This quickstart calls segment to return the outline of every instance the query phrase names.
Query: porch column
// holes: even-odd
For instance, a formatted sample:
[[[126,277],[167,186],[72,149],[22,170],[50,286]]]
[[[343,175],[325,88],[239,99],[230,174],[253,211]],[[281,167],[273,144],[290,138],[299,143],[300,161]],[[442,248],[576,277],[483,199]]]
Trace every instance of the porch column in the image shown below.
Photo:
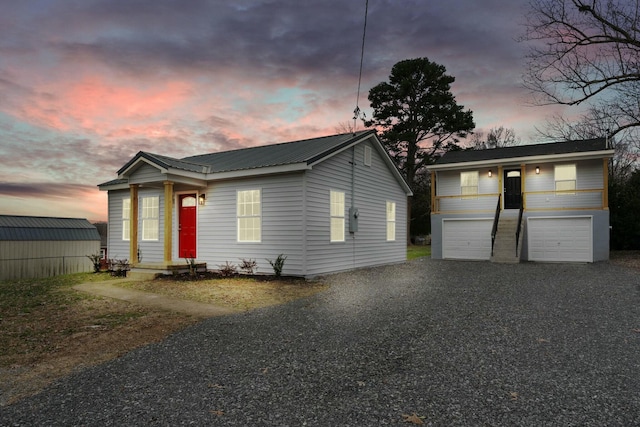
[[[603,160],[603,180],[602,203],[602,209],[606,210],[609,208],[608,205],[608,177],[609,159],[605,158]]]
[[[138,196],[139,184],[130,184],[130,250],[129,261],[130,265],[134,265],[138,263],[137,253],[138,251],[138,204]]]
[[[522,202],[521,200],[523,210],[526,210],[526,164],[522,164],[521,167],[521,186]]]
[[[165,181],[164,184],[164,262],[172,262],[172,241],[173,221],[172,223],[173,215],[173,187],[174,183],[170,181]]]

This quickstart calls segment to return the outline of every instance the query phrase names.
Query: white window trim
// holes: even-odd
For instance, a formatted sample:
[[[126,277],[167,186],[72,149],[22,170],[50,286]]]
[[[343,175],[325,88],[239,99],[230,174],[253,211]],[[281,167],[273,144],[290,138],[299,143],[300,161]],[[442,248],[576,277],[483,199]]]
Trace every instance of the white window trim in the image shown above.
[[[466,171],[464,172],[460,172],[460,193],[462,199],[477,199],[479,192],[479,171]],[[475,176],[476,185],[468,186],[470,185],[464,186],[463,183],[463,174],[474,174]],[[469,192],[465,193],[465,189],[471,190],[475,189],[475,192]]]
[[[122,199],[122,241],[130,241],[131,212],[131,199],[127,197]]]
[[[330,242],[335,243],[345,242],[345,192],[336,190],[330,190],[329,204],[330,222]],[[341,209],[335,209],[334,208],[334,196],[341,196]]]
[[[141,208],[142,230],[142,241],[159,241],[159,227],[160,223],[159,219],[160,215],[160,200],[159,196],[147,196],[141,198]],[[151,206],[145,206],[147,202],[152,203]]]
[[[236,213],[237,243],[260,243],[262,235],[262,189],[249,189],[247,190],[238,190],[236,193]],[[253,212],[249,215],[241,213],[240,197],[241,193],[248,193],[251,192],[257,192],[258,200],[258,213]],[[241,225],[244,219],[258,219],[258,234],[257,239],[251,239],[243,238],[243,228]]]
[[[555,164],[554,167],[554,189],[556,192],[556,196],[576,195],[575,189],[577,191],[577,168],[576,164]],[[572,166],[576,178],[573,179],[557,180],[557,167]],[[573,183],[573,188],[565,190],[558,190],[558,183]]]
[[[396,241],[396,203],[392,201],[386,201],[386,241]],[[390,213],[390,205],[392,209]]]

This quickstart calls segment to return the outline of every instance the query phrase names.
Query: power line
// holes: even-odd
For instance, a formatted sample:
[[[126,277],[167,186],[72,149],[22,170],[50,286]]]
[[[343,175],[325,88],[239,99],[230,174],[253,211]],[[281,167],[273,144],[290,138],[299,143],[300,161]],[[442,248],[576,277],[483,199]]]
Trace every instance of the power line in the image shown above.
[[[361,52],[360,65],[358,83],[356,101],[356,106],[354,110],[354,114],[353,118],[354,122],[353,131],[355,134],[357,126],[357,120],[361,115],[361,111],[359,107],[359,98],[361,86],[363,63],[365,44],[366,32],[368,9],[368,0],[366,0],[365,6],[364,25],[363,31]]]

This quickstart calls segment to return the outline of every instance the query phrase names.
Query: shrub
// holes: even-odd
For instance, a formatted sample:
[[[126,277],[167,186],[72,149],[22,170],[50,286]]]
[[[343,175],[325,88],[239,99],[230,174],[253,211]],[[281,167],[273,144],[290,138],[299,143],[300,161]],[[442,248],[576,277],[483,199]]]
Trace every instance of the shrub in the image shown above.
[[[237,267],[233,264],[226,261],[225,265],[219,265],[219,271],[221,276],[226,277],[232,276],[236,274],[237,274]]]
[[[280,277],[283,269],[284,263],[287,257],[282,254],[279,254],[275,261],[268,259],[267,260],[271,265],[273,267],[274,273],[276,277]]]
[[[239,264],[239,268],[244,272],[248,274],[254,274],[254,271],[257,271],[257,264],[256,260],[248,259],[248,260],[243,258],[242,260],[241,258],[241,263]]]
[[[86,256],[92,261],[94,273],[96,273],[100,272],[101,264],[101,255],[98,253],[90,255]]]

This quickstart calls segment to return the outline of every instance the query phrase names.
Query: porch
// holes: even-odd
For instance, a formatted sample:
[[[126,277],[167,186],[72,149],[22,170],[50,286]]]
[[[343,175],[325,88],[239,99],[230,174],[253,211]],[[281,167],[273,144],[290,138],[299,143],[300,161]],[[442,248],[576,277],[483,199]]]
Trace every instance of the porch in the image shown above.
[[[160,276],[171,275],[176,275],[191,272],[189,271],[201,272],[206,271],[208,265],[204,262],[196,262],[192,263],[177,261],[169,261],[167,262],[159,262],[137,263],[127,272],[127,278],[135,280],[152,280]]]

